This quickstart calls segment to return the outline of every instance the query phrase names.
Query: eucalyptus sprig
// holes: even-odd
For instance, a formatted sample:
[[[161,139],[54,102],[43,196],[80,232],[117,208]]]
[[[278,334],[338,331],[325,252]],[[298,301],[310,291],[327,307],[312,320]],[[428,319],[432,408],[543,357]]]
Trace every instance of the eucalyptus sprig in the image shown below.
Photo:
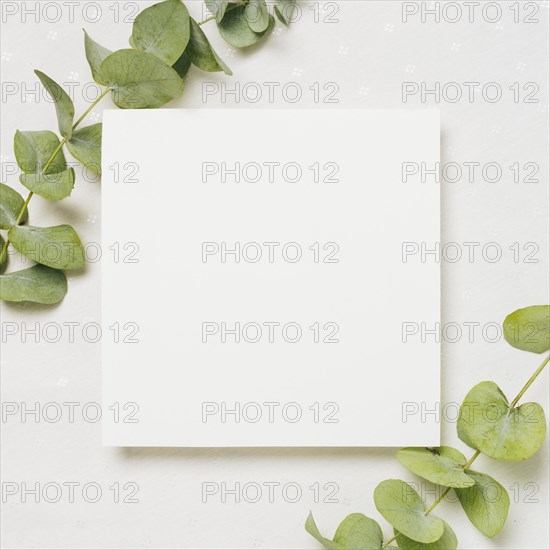
[[[41,227],[27,225],[29,203],[35,194],[51,201],[61,201],[71,195],[76,179],[74,169],[67,166],[64,149],[94,174],[101,174],[102,123],[79,127],[89,113],[109,94],[117,107],[125,109],[159,108],[184,94],[184,82],[191,65],[208,72],[223,72],[229,76],[233,73],[214,50],[201,27],[206,23],[215,20],[220,36],[233,47],[244,48],[257,44],[271,32],[276,20],[264,0],[204,0],[211,16],[200,22],[193,20],[182,0],[166,0],[144,9],[135,19],[129,43],[131,47],[113,52],[98,44],[84,31],[85,52],[94,80],[106,88],[76,121],[73,101],[62,87],[41,71],[34,71],[53,100],[57,115],[59,135],[49,130],[31,131],[17,131],[14,140],[15,157],[22,173],[18,181],[30,191],[25,199],[10,186],[0,183],[0,230],[7,232],[6,236],[0,234],[0,299],[13,302],[59,303],[67,293],[67,281],[64,271],[82,268],[86,261],[84,247],[75,229],[68,225]],[[17,252],[36,263],[32,267],[2,275],[8,266],[8,248],[10,243]],[[272,11],[285,26],[290,23],[297,0],[275,0]]]
[[[494,460],[522,461],[531,457],[541,448],[546,436],[546,417],[540,404],[531,402],[518,405],[519,401],[550,361],[549,354],[510,403],[495,382],[483,381],[472,388],[462,403],[457,423],[458,437],[476,452],[468,459],[459,451],[451,447],[423,448],[404,448],[397,452],[397,460],[414,474],[438,486],[442,494],[426,509],[422,498],[411,485],[402,480],[392,479],[382,481],[374,490],[374,504],[379,513],[393,528],[394,536],[385,541],[380,524],[361,513],[350,514],[341,523],[332,539],[325,538],[318,529],[310,512],[304,528],[326,548],[332,550],[380,550],[397,546],[406,550],[456,550],[459,540],[449,524],[431,513],[450,491],[454,491],[465,513],[474,526],[484,535],[491,538],[500,532],[507,519],[510,501],[506,488],[487,474],[472,470],[471,466],[481,453]],[[503,324],[503,334],[509,344],[520,350],[541,354],[550,351],[550,305],[541,305],[520,309],[507,316]]]

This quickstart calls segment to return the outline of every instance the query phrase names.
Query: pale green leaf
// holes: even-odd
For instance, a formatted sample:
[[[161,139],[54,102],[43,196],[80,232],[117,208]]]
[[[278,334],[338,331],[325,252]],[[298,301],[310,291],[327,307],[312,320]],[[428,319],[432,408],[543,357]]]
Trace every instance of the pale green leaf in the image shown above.
[[[223,19],[224,15],[229,3],[229,0],[205,0],[205,4],[208,9],[212,14],[216,16],[216,21],[219,22]]]
[[[296,0],[276,0],[275,8],[274,9],[278,19],[284,24],[287,25],[291,22],[292,17],[296,4]]]
[[[221,22],[217,23],[220,34],[224,40],[234,47],[241,48],[252,46],[261,40],[263,36],[270,32],[274,25],[274,18],[269,14],[269,23],[267,29],[262,32],[254,32],[250,27],[246,18],[245,11],[246,7],[242,5],[230,4]]]
[[[433,543],[420,543],[410,539],[397,531],[394,532],[397,536],[396,541],[399,547],[405,550],[456,550],[458,543],[457,537],[451,527],[443,520],[444,530],[442,537]]]
[[[10,187],[0,182],[0,229],[8,230],[16,224],[19,215],[24,205],[25,201],[21,195]],[[19,223],[25,223],[28,219],[28,210],[25,206],[25,210]]]
[[[214,50],[210,44],[205,34],[195,20],[191,19],[191,39],[189,44],[191,60],[193,64],[202,70],[212,72],[222,71],[229,75],[233,74],[227,66]]]
[[[102,124],[98,123],[93,125],[87,126],[74,132],[72,138],[68,141],[66,145],[71,155],[94,173],[101,174],[101,155],[102,133]]]
[[[245,15],[249,26],[254,32],[261,33],[267,29],[269,24],[270,18],[265,0],[250,0],[245,10]]]
[[[515,311],[507,316],[503,324],[503,331],[506,341],[512,346],[521,350],[537,353],[544,353],[550,349],[550,305],[539,305],[523,308]]]
[[[379,550],[383,548],[383,534],[377,522],[360,513],[354,513],[347,516],[338,527],[332,541],[322,536],[317,527],[311,513],[310,513],[306,521],[305,527],[306,531],[325,547],[329,550]]]
[[[505,488],[495,480],[489,476],[485,474],[469,470],[466,472],[475,480],[475,485],[471,487],[462,489],[456,489],[455,491],[462,506],[468,517],[475,527],[487,537],[493,537],[500,532],[504,525],[507,518],[510,502],[508,494]]]
[[[43,304],[54,304],[59,302],[63,299],[67,292],[67,280],[65,274],[61,271],[47,267],[43,265],[36,265],[30,268],[14,272],[0,276],[0,299],[12,302],[33,302]]]
[[[165,0],[143,10],[136,18],[133,25],[132,39],[131,43],[133,47],[155,55],[165,63],[171,66],[180,58],[188,43],[190,36],[190,30],[189,15],[187,9],[181,0]]]
[[[478,384],[467,394],[461,407],[457,428],[458,434],[461,440],[471,447],[480,451],[491,458],[499,460],[518,461],[524,460],[535,454],[544,442],[546,431],[546,421],[543,409],[539,404],[530,402],[515,408],[511,409],[508,400],[498,386],[493,382],[486,381]]]
[[[450,447],[443,446],[436,448],[404,448],[397,452],[396,456],[400,463],[414,473],[433,483],[449,487],[468,487],[473,485],[474,481],[467,475],[463,472],[463,467],[466,462],[465,457],[457,450]]]
[[[38,77],[54,101],[57,115],[59,130],[62,136],[69,138],[71,137],[75,110],[73,102],[69,96],[62,87],[41,71],[35,69],[35,73]]]
[[[182,95],[184,86],[182,80],[176,71],[151,54],[138,50],[124,49],[116,52],[107,57],[101,66],[100,71],[101,78],[106,81],[111,89],[114,103],[121,108],[139,109],[144,108],[157,108]]]
[[[42,171],[56,150],[58,150],[53,161],[49,165],[45,173],[50,174],[64,171],[67,167],[63,152],[60,147],[60,141],[57,135],[50,131],[28,131],[22,132],[18,130],[15,135],[14,144],[14,150],[17,162],[22,171],[26,173],[36,173]]]
[[[106,85],[107,83],[102,80],[99,73],[101,64],[112,52],[112,51],[100,45],[93,40],[90,37],[84,29],[85,37],[85,52],[94,80],[101,85]]]
[[[4,254],[4,251],[5,241],[1,235],[0,236],[0,254],[3,254],[0,258],[0,274],[4,273],[7,267],[8,263],[8,255],[7,250]]]
[[[75,178],[75,173],[73,168],[68,168],[62,172],[51,174],[22,174],[19,181],[28,189],[34,193],[52,201],[58,201],[70,196],[74,186]]]
[[[374,499],[377,510],[396,530],[414,541],[425,543],[433,543],[442,537],[444,530],[444,522],[439,518],[432,515],[425,515],[425,510],[421,499],[417,492],[408,484],[400,480],[390,479],[382,482],[375,488]]]
[[[16,226],[11,229],[8,234],[9,239],[16,250],[22,254],[38,263],[57,269],[77,269],[83,267],[85,260],[85,252],[79,237],[74,229],[67,224],[53,227],[43,228],[28,226]]]

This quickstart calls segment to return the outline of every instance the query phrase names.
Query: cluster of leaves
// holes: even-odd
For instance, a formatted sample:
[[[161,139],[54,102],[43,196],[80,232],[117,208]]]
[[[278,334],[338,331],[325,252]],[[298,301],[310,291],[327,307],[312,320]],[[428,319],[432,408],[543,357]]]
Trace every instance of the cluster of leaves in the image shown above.
[[[476,452],[468,461],[460,451],[451,447],[425,448],[405,448],[398,451],[397,458],[402,465],[415,474],[441,488],[441,496],[426,510],[421,497],[411,485],[399,479],[390,479],[381,482],[374,491],[375,508],[393,528],[394,536],[385,543],[381,527],[376,521],[360,513],[349,514],[340,524],[332,540],[324,537],[317,528],[311,512],[305,524],[306,530],[326,548],[332,550],[380,550],[391,546],[394,540],[398,547],[408,550],[455,550],[459,544],[453,529],[442,519],[430,513],[450,491],[454,491],[465,513],[474,526],[487,537],[493,537],[501,531],[507,518],[510,502],[506,489],[491,476],[471,469],[472,464],[480,453],[494,460],[522,461],[531,457],[540,449],[546,437],[546,421],[543,409],[538,403],[527,403],[516,406],[523,395],[550,360],[548,356],[511,403],[494,382],[485,381],[478,384],[468,393],[462,404],[457,424],[458,437]],[[518,310],[507,316],[503,324],[505,338],[514,348],[540,354],[550,350],[550,306],[534,306]]]
[[[224,0],[204,0],[213,15],[200,23],[194,20],[181,0],[165,0],[142,11],[135,19],[129,43],[131,47],[113,52],[98,44],[85,31],[85,50],[94,80],[106,89],[76,122],[73,101],[62,87],[43,72],[34,71],[54,102],[58,121],[59,136],[50,130],[16,132],[13,150],[22,173],[18,181],[30,191],[25,201],[17,191],[0,182],[0,229],[7,232],[6,238],[0,233],[0,300],[52,304],[61,301],[67,292],[67,281],[64,271],[83,268],[85,261],[85,250],[75,229],[68,225],[37,227],[28,225],[28,204],[34,194],[51,201],[60,201],[70,196],[75,184],[75,170],[67,166],[63,148],[93,173],[101,174],[101,149],[102,127],[101,123],[78,128],[88,113],[110,92],[114,104],[123,109],[158,108],[181,96],[184,90],[184,79],[192,64],[203,71],[233,74],[214,50],[201,27],[204,22],[215,20],[222,38],[234,47],[243,48],[256,44],[270,32],[274,25],[274,18],[269,12],[265,0],[241,0],[235,3]],[[7,267],[9,242],[19,254],[37,263],[30,268],[3,274]],[[275,0],[274,13],[286,26],[291,20],[296,0]]]

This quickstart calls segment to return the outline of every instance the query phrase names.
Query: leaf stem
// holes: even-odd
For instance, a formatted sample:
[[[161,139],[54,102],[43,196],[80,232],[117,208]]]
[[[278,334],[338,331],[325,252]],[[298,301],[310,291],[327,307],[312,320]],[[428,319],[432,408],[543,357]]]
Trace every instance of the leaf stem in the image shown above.
[[[521,398],[548,364],[550,361],[550,353],[544,360],[517,395],[510,404],[510,408],[514,408]],[[451,487],[447,487],[428,509],[424,512],[424,516],[430,514],[441,502],[450,491]],[[468,469],[481,453],[478,449],[472,456],[462,467],[463,471]],[[397,538],[397,534],[393,537],[382,545],[386,547]]]
[[[73,124],[73,130],[77,129],[78,127],[87,116],[109,92],[111,88],[107,87],[95,101],[91,103],[91,104],[77,121]],[[60,151],[67,142],[68,138],[64,137],[55,149],[50,157],[41,170],[41,174],[44,175],[53,162]],[[28,195],[16,219],[15,226],[19,225],[27,207],[34,194],[31,190]],[[9,239],[6,238],[5,244],[0,252],[0,261],[3,259],[7,252],[10,243]]]

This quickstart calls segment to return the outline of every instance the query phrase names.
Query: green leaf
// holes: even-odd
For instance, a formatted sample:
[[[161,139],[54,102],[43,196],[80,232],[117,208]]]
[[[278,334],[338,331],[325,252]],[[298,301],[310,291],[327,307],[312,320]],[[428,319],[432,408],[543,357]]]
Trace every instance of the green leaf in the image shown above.
[[[404,448],[397,452],[396,456],[400,463],[414,473],[433,483],[449,487],[469,487],[473,485],[475,481],[463,472],[463,466],[466,462],[466,458],[457,450],[450,447],[443,446],[436,448]]]
[[[62,172],[66,169],[66,162],[62,151],[60,147],[60,141],[57,135],[50,131],[30,131],[22,132],[18,130],[15,135],[14,144],[14,150],[17,162],[22,171],[26,173],[34,173],[41,172],[55,151],[59,148],[58,152],[46,171],[47,174]]]
[[[16,224],[19,214],[25,203],[23,197],[17,192],[10,187],[0,182],[0,229],[8,230]],[[21,224],[26,222],[28,219],[28,209],[25,207],[24,213],[20,221]]]
[[[191,44],[191,40],[186,49],[176,63],[172,67],[178,74],[182,79],[185,77],[192,63],[192,56],[193,54]]]
[[[265,0],[250,0],[245,10],[245,15],[249,26],[254,32],[261,33],[265,31],[268,27],[270,18]]]
[[[38,77],[54,101],[58,120],[59,131],[63,137],[71,138],[72,130],[75,111],[73,102],[69,96],[62,87],[41,71],[35,70],[35,73]]]
[[[101,155],[102,133],[102,123],[98,123],[75,131],[71,139],[66,144],[67,148],[73,157],[75,158],[95,174],[101,174]]]
[[[296,4],[296,0],[276,0],[276,2],[274,10],[278,18],[283,24],[288,25],[291,21],[292,17]]]
[[[248,47],[253,45],[260,41],[263,36],[270,32],[274,25],[274,18],[269,14],[269,23],[267,29],[262,32],[254,32],[250,27],[246,18],[244,5],[237,5],[232,3],[229,7],[232,9],[226,12],[221,22],[217,23],[220,34],[224,40],[234,47],[241,48]]]
[[[354,513],[347,516],[338,527],[332,541],[322,536],[317,527],[311,513],[310,513],[306,521],[305,530],[326,548],[330,550],[379,550],[383,548],[383,534],[377,522],[360,513]]]
[[[493,382],[486,381],[478,384],[468,393],[463,402],[457,424],[458,435],[461,440],[471,447],[496,460],[520,461],[528,458],[536,453],[544,441],[546,432],[546,420],[542,407],[536,403],[526,403],[516,408],[511,409],[507,399],[499,387]]]
[[[0,236],[0,254],[2,254],[2,256],[0,259],[0,274],[4,273],[7,267],[8,263],[8,257],[7,250],[4,254],[3,252],[5,244],[5,241],[1,235]]]
[[[77,269],[83,267],[85,260],[85,252],[79,237],[73,228],[67,224],[53,227],[41,228],[30,226],[15,226],[8,232],[8,237],[15,249],[23,255],[41,264],[58,269]]]
[[[218,23],[222,20],[230,0],[205,0],[205,4],[208,9],[212,14],[216,16],[216,20]]]
[[[189,44],[191,60],[193,64],[202,70],[210,72],[224,71],[228,76],[233,74],[227,66],[216,53],[210,44],[205,34],[195,20],[191,19],[191,40]]]
[[[61,271],[41,265],[36,265],[30,268],[0,276],[0,299],[12,302],[33,302],[43,304],[54,304],[60,302],[67,293],[67,280],[65,274]]]
[[[509,344],[514,347],[521,350],[537,353],[544,353],[550,349],[550,305],[537,305],[517,310],[507,316],[503,324],[504,337]]]
[[[85,39],[85,52],[94,80],[101,85],[106,85],[108,84],[101,79],[99,71],[102,63],[112,52],[112,51],[100,45],[91,39],[84,29]]]
[[[444,530],[444,524],[441,519],[432,515],[425,515],[425,510],[421,499],[417,492],[408,484],[400,480],[390,479],[382,482],[375,488],[374,499],[377,510],[394,528],[407,537],[415,541],[423,543],[433,543],[442,537]]]
[[[394,532],[397,536],[396,541],[399,547],[408,550],[456,550],[458,543],[457,537],[451,527],[443,520],[444,530],[442,537],[433,543],[423,544],[410,539],[397,531]]]
[[[510,502],[508,494],[505,488],[495,480],[489,476],[485,474],[469,470],[466,472],[475,480],[475,485],[471,487],[462,489],[454,489],[462,506],[468,517],[475,527],[486,536],[491,538],[498,534],[503,527],[507,518]]]
[[[133,47],[155,55],[165,63],[171,66],[180,58],[188,43],[190,36],[190,29],[189,16],[186,6],[179,0],[166,0],[143,10],[136,18],[133,25],[132,42]]]
[[[65,171],[53,174],[48,174],[44,175],[39,173],[35,174],[22,174],[19,181],[28,189],[34,193],[52,201],[58,201],[70,196],[74,186],[75,178],[74,168],[70,168]]]
[[[151,54],[138,50],[124,49],[116,52],[107,57],[101,66],[100,71],[101,78],[107,82],[112,91],[113,102],[119,107],[135,109],[146,108],[157,108],[182,95],[184,86],[182,80],[176,71]]]

